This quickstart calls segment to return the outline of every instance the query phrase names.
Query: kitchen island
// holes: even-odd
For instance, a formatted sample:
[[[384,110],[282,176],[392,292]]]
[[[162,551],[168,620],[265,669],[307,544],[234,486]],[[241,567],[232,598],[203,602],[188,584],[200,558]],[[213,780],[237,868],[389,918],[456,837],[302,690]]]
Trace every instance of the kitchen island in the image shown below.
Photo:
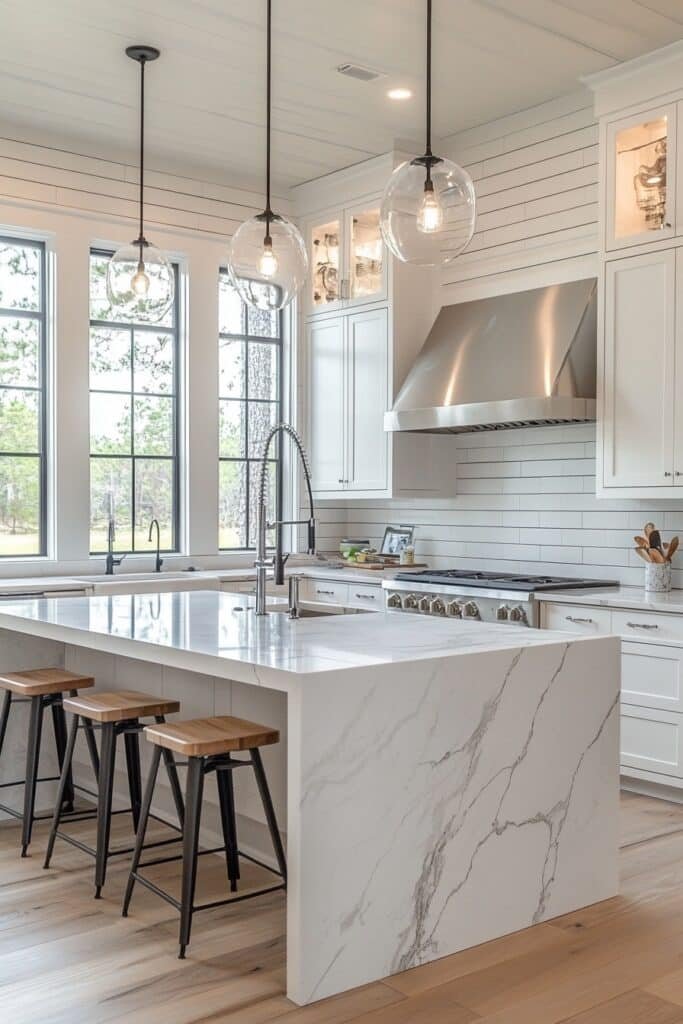
[[[6,670],[23,667],[33,658],[58,657],[66,667],[95,674],[99,688],[137,688],[180,698],[182,718],[230,712],[280,728],[282,741],[265,762],[288,849],[287,938],[287,994],[302,1005],[615,895],[617,886],[619,643],[611,637],[585,638],[513,626],[438,619],[409,620],[399,613],[313,617],[291,622],[280,610],[258,619],[247,596],[195,590],[182,593],[18,600],[0,606],[0,635]],[[268,849],[247,783],[237,795],[241,841],[262,854]]]

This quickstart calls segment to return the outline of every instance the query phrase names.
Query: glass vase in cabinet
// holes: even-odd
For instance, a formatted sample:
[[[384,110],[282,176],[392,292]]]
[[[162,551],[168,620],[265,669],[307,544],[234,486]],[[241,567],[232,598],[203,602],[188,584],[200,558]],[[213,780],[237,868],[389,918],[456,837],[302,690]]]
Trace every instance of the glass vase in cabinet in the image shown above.
[[[606,248],[610,250],[672,237],[675,233],[676,106],[672,104],[611,123],[607,129],[607,163]]]

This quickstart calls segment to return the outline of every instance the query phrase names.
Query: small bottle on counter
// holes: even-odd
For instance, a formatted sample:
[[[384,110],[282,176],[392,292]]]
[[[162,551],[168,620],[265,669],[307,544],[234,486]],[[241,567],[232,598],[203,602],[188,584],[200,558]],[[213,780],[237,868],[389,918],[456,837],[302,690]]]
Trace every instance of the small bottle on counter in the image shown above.
[[[414,545],[408,545],[400,551],[400,566],[409,566],[413,565],[415,560],[414,553]]]

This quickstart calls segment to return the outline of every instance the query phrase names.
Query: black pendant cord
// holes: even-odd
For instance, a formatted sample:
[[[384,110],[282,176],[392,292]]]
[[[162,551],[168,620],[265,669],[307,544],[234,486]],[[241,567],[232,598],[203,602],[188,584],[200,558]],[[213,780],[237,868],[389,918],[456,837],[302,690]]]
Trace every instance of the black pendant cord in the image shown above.
[[[266,202],[265,215],[266,231],[264,242],[265,246],[272,246],[272,239],[270,233],[270,225],[272,216],[271,201],[271,89],[272,67],[272,0],[267,0],[267,76],[266,80],[267,90],[267,102],[266,125],[267,138],[266,145]]]
[[[140,170],[139,193],[139,234],[138,241],[140,253],[140,262],[143,263],[144,231],[144,217],[143,213],[144,207],[144,123],[145,101],[145,70],[146,60],[144,56],[140,58],[141,78],[140,111],[140,153],[139,164]]]
[[[427,48],[426,71],[427,82],[426,99],[426,139],[425,156],[432,157],[431,140],[431,121],[432,117],[431,104],[432,74],[432,0],[427,0]]]

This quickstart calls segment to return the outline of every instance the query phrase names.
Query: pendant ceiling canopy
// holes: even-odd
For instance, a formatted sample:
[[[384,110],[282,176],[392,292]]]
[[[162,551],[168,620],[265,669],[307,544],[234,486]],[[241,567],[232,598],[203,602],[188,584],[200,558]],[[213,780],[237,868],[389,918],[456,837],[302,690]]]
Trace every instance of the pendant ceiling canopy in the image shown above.
[[[266,153],[266,205],[264,211],[244,222],[233,235],[229,246],[228,269],[233,283],[246,303],[260,309],[276,310],[284,308],[295,296],[304,283],[308,267],[308,260],[305,243],[296,226],[271,208],[271,148],[272,0],[267,0],[266,64],[267,68]]]
[[[385,243],[400,261],[426,266],[447,264],[462,252],[472,238],[475,221],[475,195],[473,183],[467,171],[448,159],[433,155],[431,136],[432,0],[427,0],[427,35],[426,142],[424,154],[402,164],[395,169],[386,185],[380,209],[380,226]]]
[[[141,86],[140,97],[139,213],[139,230],[137,239],[116,251],[108,263],[106,283],[108,298],[115,312],[122,319],[148,323],[158,323],[165,317],[173,304],[175,293],[175,279],[173,267],[164,253],[146,240],[144,233],[144,136],[145,114],[145,70],[146,64],[159,58],[161,52],[153,46],[136,45],[126,48],[126,55],[140,65]]]

